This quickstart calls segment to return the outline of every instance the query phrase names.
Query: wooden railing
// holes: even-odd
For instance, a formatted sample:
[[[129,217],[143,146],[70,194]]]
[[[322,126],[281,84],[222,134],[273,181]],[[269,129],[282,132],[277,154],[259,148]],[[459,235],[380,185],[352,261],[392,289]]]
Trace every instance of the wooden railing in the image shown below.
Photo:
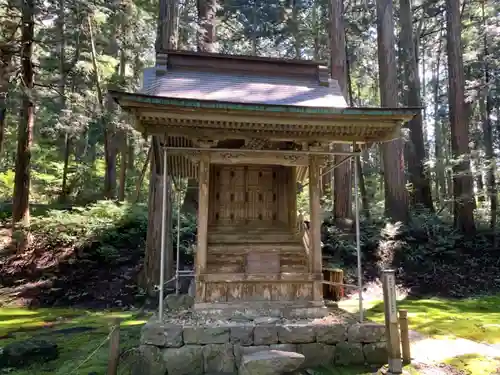
[[[298,232],[305,251],[307,256],[309,272],[313,271],[312,270],[311,248],[312,246],[311,237],[309,229],[307,225],[304,221],[304,218],[302,214],[297,215],[297,221],[296,223]]]

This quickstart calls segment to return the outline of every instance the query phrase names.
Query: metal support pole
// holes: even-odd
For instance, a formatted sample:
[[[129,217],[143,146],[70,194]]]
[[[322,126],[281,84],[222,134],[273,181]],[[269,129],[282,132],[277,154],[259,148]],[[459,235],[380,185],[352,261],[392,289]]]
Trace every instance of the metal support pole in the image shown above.
[[[353,158],[354,162],[354,183],[355,215],[356,237],[357,266],[358,280],[359,306],[360,322],[363,322],[364,317],[363,306],[363,300],[362,289],[363,285],[362,268],[361,256],[360,241],[360,221],[358,189],[358,179],[359,179],[357,167],[357,163],[359,156],[357,155]]]
[[[179,293],[179,286],[180,288],[179,281],[179,276],[180,254],[180,217],[181,209],[180,211],[181,201],[181,191],[182,190],[178,189],[177,198],[177,232],[176,253],[176,295],[180,294]]]
[[[168,170],[167,165],[167,150],[168,149],[164,148],[163,153],[163,180],[162,203],[162,209],[161,232],[160,273],[159,300],[159,307],[158,316],[160,321],[162,321],[164,309],[163,305],[164,299],[164,286],[165,270],[166,236],[165,234],[166,230],[166,221],[167,199],[167,174]]]

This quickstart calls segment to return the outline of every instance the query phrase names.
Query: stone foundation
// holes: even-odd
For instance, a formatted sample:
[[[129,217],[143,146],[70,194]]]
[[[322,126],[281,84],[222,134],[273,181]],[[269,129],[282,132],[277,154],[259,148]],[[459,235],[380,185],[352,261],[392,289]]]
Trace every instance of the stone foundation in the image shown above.
[[[216,321],[212,319],[203,322],[194,320],[188,315],[183,323],[178,319],[170,319],[163,323],[153,319],[142,328],[140,351],[143,359],[140,373],[144,375],[167,375],[237,374],[242,356],[260,351],[271,350],[290,351],[302,354],[306,357],[301,368],[312,368],[323,365],[384,364],[387,360],[384,326],[372,323],[354,323],[337,316],[331,316],[321,319],[299,320],[287,320],[278,318],[264,317],[243,321],[235,317],[235,321],[227,320]]]

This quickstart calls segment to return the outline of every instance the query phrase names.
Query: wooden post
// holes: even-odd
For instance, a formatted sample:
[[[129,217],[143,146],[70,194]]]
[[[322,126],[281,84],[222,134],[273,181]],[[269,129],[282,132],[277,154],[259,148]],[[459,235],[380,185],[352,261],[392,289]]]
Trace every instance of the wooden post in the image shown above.
[[[109,341],[109,347],[108,366],[107,375],[117,375],[118,368],[118,364],[120,352],[120,323],[119,319],[115,319],[111,325],[111,329]]]
[[[330,281],[330,283],[324,283],[323,293],[325,298],[331,298],[335,301],[339,301],[344,295],[344,287],[341,285],[335,285],[335,283],[342,284],[343,282],[343,269],[339,269],[323,268],[323,276],[324,280]]]
[[[289,169],[290,173],[288,177],[288,199],[289,221],[289,227],[294,233],[296,229],[297,219],[297,198],[296,183],[297,185],[296,176],[296,167],[292,165]]]
[[[389,374],[402,374],[401,347],[398,323],[398,314],[396,301],[395,270],[383,270],[383,285],[384,305],[387,346],[389,370]]]
[[[209,182],[210,160],[210,155],[207,153],[203,153],[200,159],[198,176],[199,180],[198,224],[197,239],[196,262],[195,268],[197,281],[196,296],[196,302],[204,302],[204,289],[199,280],[199,276],[205,273],[207,258],[207,245],[208,239],[207,235],[208,227],[209,203]]]
[[[311,256],[312,260],[312,273],[321,279],[314,282],[313,293],[313,298],[315,301],[319,301],[323,300],[322,271],[321,231],[321,211],[320,202],[321,188],[320,165],[318,156],[311,155],[313,156],[309,156],[309,178],[310,212],[310,230],[312,246]]]
[[[330,280],[333,282],[342,284],[343,282],[343,270],[341,269],[333,269],[330,275]],[[333,299],[336,301],[340,301],[344,294],[344,287],[341,285],[334,285],[332,289]]]
[[[408,316],[407,310],[399,310],[399,319],[401,338],[402,356],[403,364],[410,364],[411,362],[410,340],[409,339]]]

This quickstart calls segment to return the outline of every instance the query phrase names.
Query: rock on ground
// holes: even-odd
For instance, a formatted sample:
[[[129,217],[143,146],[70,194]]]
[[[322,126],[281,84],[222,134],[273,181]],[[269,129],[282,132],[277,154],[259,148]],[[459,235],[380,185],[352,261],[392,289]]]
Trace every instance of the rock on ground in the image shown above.
[[[270,350],[268,351],[262,351],[245,355],[242,356],[240,368],[240,375],[279,375],[292,372],[298,369],[305,359],[304,355],[293,352],[274,350]]]
[[[47,361],[57,359],[59,354],[57,344],[44,340],[27,340],[25,341],[17,342],[9,344],[2,348],[0,348],[0,368],[11,367],[20,367],[29,365],[38,362]]]

